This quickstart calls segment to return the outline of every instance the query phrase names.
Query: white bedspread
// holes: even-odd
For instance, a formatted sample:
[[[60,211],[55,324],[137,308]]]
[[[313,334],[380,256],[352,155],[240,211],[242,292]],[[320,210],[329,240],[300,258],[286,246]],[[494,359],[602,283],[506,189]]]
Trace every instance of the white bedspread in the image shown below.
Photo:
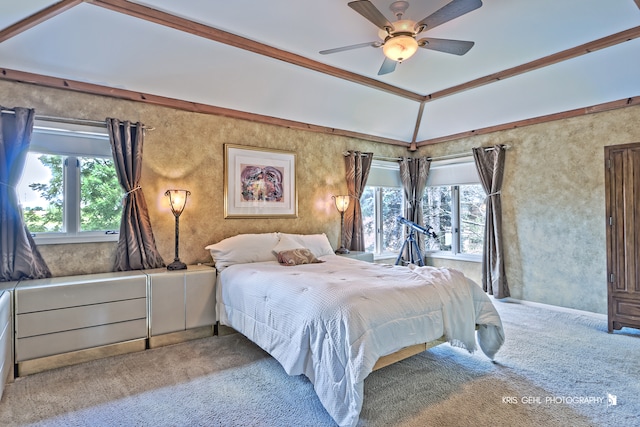
[[[492,359],[504,340],[501,321],[492,303],[479,286],[456,270],[427,267],[406,267],[367,263],[333,255],[321,257],[326,263],[284,267],[274,261],[231,265],[219,274],[218,309],[221,324],[232,326],[277,359],[289,375],[304,374],[311,380],[321,403],[340,426],[353,426],[357,424],[363,401],[364,380],[371,372],[378,358],[407,346],[431,341],[444,335],[450,343],[472,351],[476,350],[475,325],[479,324],[478,343],[487,356]]]

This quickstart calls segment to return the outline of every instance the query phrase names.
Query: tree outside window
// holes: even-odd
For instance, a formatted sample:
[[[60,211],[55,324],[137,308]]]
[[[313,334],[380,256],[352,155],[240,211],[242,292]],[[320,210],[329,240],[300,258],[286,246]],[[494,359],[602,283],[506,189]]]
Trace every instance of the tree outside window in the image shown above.
[[[361,205],[363,220],[363,228],[365,240],[365,250],[378,255],[389,254],[397,254],[404,242],[404,236],[402,226],[397,220],[397,217],[403,215],[404,196],[402,188],[392,187],[367,186],[361,199]]]
[[[110,241],[117,240],[122,212],[122,198],[124,194],[118,180],[106,127],[66,121],[36,120],[22,178],[17,188],[26,226],[38,244]]]
[[[35,233],[60,232],[71,231],[65,215],[65,193],[75,192],[76,188],[68,188],[71,180],[64,180],[64,169],[79,167],[80,181],[80,202],[78,206],[71,206],[67,202],[67,209],[79,209],[79,222],[77,232],[119,230],[121,216],[123,192],[119,184],[112,159],[50,155],[31,152],[21,184],[22,192],[27,186],[35,196],[29,204],[23,208],[25,222],[30,232]],[[34,173],[34,159],[47,171],[46,175]],[[41,180],[35,176],[40,175]]]
[[[431,225],[438,235],[438,239],[428,239],[426,243],[426,251],[447,252],[459,254],[482,255],[483,245],[485,217],[485,194],[480,184],[471,184],[473,185],[439,186],[427,187],[423,198],[424,221],[426,225]]]

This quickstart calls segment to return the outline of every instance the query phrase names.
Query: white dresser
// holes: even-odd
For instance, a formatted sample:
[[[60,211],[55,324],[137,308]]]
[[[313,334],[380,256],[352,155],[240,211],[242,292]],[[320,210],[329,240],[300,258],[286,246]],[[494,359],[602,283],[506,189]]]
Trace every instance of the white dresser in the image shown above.
[[[115,272],[107,273],[22,281],[15,287],[15,361],[18,365],[18,375],[28,374],[51,368],[106,355],[145,349],[147,334],[147,276],[141,272]]]
[[[9,382],[13,380],[14,363],[13,362],[13,321],[12,298],[12,294],[17,282],[4,282],[0,284],[0,398],[2,397],[4,386]]]
[[[215,323],[215,292],[216,270],[208,265],[193,265],[184,270],[171,271],[164,268],[138,271],[104,273],[21,281],[16,283],[3,283],[0,290],[0,386],[12,379],[14,371],[20,376],[103,357],[111,356],[213,335]]]
[[[164,269],[144,270],[148,276],[149,296],[149,347],[155,347],[174,343],[190,339],[213,335],[216,321],[215,304],[215,291],[216,271],[213,267],[205,265],[190,265],[184,270],[170,270]]]

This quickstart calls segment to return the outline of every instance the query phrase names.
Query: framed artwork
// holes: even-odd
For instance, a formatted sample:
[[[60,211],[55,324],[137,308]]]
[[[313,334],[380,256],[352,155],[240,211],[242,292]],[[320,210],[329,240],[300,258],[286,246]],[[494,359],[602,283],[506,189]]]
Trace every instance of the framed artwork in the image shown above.
[[[298,218],[298,206],[296,182],[296,154],[292,152],[254,147],[224,144],[224,218]]]

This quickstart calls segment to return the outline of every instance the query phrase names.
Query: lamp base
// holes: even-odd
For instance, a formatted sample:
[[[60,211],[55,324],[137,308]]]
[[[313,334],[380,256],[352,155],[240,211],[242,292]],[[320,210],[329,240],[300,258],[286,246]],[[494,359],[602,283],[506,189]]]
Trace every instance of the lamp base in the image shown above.
[[[350,253],[350,251],[344,247],[341,247],[334,252],[337,254],[346,254]]]
[[[179,260],[177,258],[176,260],[167,266],[167,270],[178,270],[187,269],[187,265]]]

